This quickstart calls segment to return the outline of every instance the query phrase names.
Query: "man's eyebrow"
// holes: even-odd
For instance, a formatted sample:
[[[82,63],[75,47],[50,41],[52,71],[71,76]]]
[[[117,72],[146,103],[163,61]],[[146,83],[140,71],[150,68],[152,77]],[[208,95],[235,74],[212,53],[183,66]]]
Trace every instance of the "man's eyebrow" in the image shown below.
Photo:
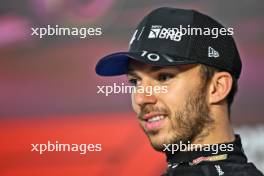
[[[127,75],[126,73],[127,77],[128,75],[133,76],[137,76],[137,75],[132,69],[131,71],[127,71]]]
[[[127,69],[127,74],[128,74],[135,71],[134,70],[131,66],[132,65],[128,64]]]
[[[134,70],[131,66],[132,65],[128,65],[127,70],[127,75],[136,76],[136,74]]]
[[[164,68],[165,67],[157,66],[152,66],[150,69],[150,71],[158,71]]]

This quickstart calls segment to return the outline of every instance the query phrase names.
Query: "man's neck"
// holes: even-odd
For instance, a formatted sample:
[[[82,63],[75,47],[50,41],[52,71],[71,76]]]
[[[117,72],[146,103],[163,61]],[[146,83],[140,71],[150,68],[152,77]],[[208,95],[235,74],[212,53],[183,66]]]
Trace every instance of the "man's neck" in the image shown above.
[[[228,115],[229,114],[218,114],[220,115],[216,116],[215,115],[214,122],[211,127],[207,127],[202,131],[200,135],[199,135],[194,139],[192,143],[195,144],[217,144],[231,142],[235,140],[235,137],[234,132],[229,120]]]

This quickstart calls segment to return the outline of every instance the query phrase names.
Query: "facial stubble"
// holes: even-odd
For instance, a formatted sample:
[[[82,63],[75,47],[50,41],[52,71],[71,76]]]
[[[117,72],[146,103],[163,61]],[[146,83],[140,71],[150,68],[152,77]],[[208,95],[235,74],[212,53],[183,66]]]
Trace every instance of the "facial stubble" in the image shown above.
[[[206,85],[203,84],[196,90],[190,92],[187,97],[185,102],[179,108],[175,113],[174,111],[174,116],[168,117],[171,123],[171,127],[168,131],[168,135],[161,140],[157,141],[152,139],[156,136],[153,135],[160,135],[159,132],[153,133],[148,133],[145,131],[150,141],[153,148],[158,151],[163,151],[164,147],[164,144],[179,144],[180,142],[184,143],[191,142],[191,144],[194,140],[198,141],[201,140],[209,134],[213,127],[213,123],[214,123],[213,119],[209,115],[209,110],[206,99]],[[163,109],[166,113],[168,111]]]

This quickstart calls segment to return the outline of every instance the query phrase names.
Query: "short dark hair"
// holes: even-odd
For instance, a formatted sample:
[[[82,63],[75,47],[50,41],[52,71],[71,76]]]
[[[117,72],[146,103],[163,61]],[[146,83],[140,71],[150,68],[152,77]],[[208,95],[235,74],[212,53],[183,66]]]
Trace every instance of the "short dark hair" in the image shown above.
[[[204,80],[207,85],[208,83],[216,72],[218,72],[225,71],[213,67],[202,64],[201,65],[201,76],[203,80]],[[230,117],[231,110],[231,106],[233,102],[235,94],[236,94],[238,89],[237,79],[234,75],[230,75],[232,76],[232,87],[229,93],[226,98],[228,106],[228,113]]]

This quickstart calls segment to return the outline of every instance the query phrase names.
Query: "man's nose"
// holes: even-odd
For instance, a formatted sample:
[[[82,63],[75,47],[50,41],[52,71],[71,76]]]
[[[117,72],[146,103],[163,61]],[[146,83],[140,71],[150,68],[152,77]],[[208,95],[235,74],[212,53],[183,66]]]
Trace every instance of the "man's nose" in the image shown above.
[[[144,86],[144,91],[137,91],[134,93],[134,97],[135,103],[142,107],[143,106],[147,105],[148,104],[155,104],[157,102],[157,98],[153,91],[153,86],[151,86],[152,91],[151,92],[147,92],[146,90],[146,86]]]

